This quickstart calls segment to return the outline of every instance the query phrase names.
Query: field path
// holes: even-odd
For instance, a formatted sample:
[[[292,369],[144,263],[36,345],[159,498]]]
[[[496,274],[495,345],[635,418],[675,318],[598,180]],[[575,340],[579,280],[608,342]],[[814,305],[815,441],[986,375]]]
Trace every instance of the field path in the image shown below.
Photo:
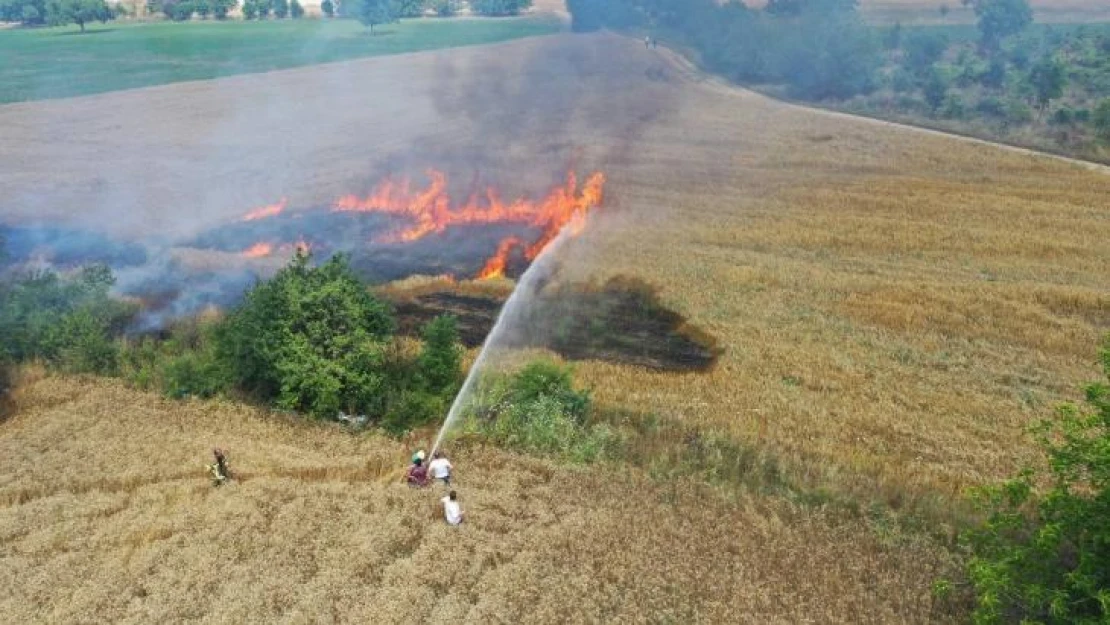
[[[777,102],[784,106],[824,115],[831,118],[863,121],[885,127],[912,131],[925,134],[951,138],[973,144],[986,145],[1025,155],[1047,158],[1075,165],[1105,174],[1110,174],[1110,166],[1098,163],[1018,146],[945,131],[832,110],[818,106],[806,105],[778,99],[728,82],[722,78],[703,71],[683,55],[671,49],[665,47],[657,49],[659,56],[668,62],[680,77],[690,82],[724,93],[741,93],[746,97],[756,96]]]

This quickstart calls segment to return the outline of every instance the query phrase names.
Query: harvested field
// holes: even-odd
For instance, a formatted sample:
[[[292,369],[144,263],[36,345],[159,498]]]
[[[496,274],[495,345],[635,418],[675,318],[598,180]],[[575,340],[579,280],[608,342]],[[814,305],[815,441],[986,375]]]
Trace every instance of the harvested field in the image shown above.
[[[577,470],[492,449],[469,448],[455,455],[460,499],[469,517],[461,528],[447,527],[438,515],[439,488],[412,490],[397,482],[408,453],[404,444],[266,415],[229,403],[173,403],[124,389],[114,382],[44,379],[26,385],[18,398],[21,412],[0,427],[0,608],[10,622],[87,622],[140,623],[197,620],[204,622],[476,622],[564,623],[607,622],[924,622],[945,617],[931,606],[930,581],[950,571],[945,555],[925,542],[884,539],[857,522],[744,495],[727,501],[697,484],[656,484],[636,472]],[[243,480],[217,489],[211,486],[202,465],[214,444],[229,447],[231,467]]]

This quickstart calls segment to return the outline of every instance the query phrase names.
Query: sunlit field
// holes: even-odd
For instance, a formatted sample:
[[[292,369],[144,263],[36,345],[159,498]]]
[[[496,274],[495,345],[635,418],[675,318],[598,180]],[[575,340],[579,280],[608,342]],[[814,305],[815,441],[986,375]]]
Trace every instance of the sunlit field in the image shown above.
[[[14,622],[89,622],[141,623],[199,619],[210,622],[273,621],[409,623],[414,621],[559,623],[622,620],[637,622],[764,622],[777,619],[835,622],[925,622],[934,619],[928,587],[933,577],[950,573],[946,557],[935,547],[919,541],[884,539],[853,520],[742,494],[728,499],[694,483],[657,484],[635,471],[573,469],[495,449],[471,448],[455,456],[458,492],[468,518],[460,528],[447,527],[439,515],[440,487],[414,491],[398,482],[409,451],[405,444],[296,421],[226,403],[173,403],[123,389],[115,382],[45,379],[25,385],[18,398],[21,412],[0,428],[0,545],[1,612]],[[210,485],[203,466],[216,444],[226,446],[239,481],[217,489]]]
[[[670,372],[597,359],[575,362],[577,381],[592,388],[598,417],[629,438],[628,457],[572,468],[464,439],[457,442],[461,500],[472,517],[455,533],[436,519],[435,496],[395,484],[408,453],[433,433],[398,442],[300,423],[228,402],[170,403],[107,381],[32,376],[19,390],[16,416],[0,426],[0,539],[5,549],[0,610],[21,620],[147,622],[179,619],[384,621],[927,622],[960,619],[960,607],[932,597],[932,581],[956,573],[947,541],[969,488],[1004,477],[1035,456],[1024,429],[1095,378],[1097,338],[1110,328],[1110,178],[1104,170],[791,106],[710,81],[641,42],[609,34],[564,34],[486,46],[373,59],[98,96],[0,106],[9,150],[0,151],[0,219],[14,224],[46,219],[123,238],[166,237],[238,222],[248,210],[288,197],[289,206],[322,206],[347,193],[364,193],[386,173],[418,174],[433,166],[460,180],[479,173],[512,196],[541,190],[572,167],[606,173],[605,199],[582,232],[561,250],[551,288],[622,278],[644,282],[699,335],[711,337],[721,352],[709,371]],[[213,490],[201,467],[213,445],[228,446],[243,482]],[[889,511],[930,518],[930,532],[914,532],[886,522]],[[691,453],[702,454],[698,480],[675,469]],[[736,470],[741,452],[759,460]]]

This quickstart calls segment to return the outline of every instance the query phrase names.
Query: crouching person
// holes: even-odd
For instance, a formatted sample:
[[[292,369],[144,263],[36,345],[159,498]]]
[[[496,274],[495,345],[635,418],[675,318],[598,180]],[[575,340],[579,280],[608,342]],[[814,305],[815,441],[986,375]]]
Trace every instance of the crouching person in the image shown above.
[[[460,505],[457,500],[457,493],[453,489],[449,494],[441,499],[444,507],[444,514],[446,522],[450,525],[457,526],[463,522],[464,517],[464,513]]]

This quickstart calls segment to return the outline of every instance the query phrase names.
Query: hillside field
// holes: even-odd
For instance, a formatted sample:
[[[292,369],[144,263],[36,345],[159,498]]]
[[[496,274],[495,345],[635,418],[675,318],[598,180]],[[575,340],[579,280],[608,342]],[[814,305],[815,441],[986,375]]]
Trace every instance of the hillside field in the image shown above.
[[[577,375],[618,428],[629,414],[713,435],[774,459],[785,479],[806,489],[942,520],[959,507],[967,488],[1003,477],[1034,457],[1024,428],[1096,377],[1096,342],[1110,327],[1110,177],[1102,170],[885,124],[794,107],[705,79],[664,53],[615,35],[559,35],[483,46],[373,59],[86,97],[2,106],[3,148],[0,152],[0,220],[16,224],[45,220],[132,238],[181,236],[237,220],[248,210],[286,197],[292,206],[323,206],[344,193],[365,193],[383,174],[437,167],[462,180],[478,172],[513,196],[541,191],[573,167],[607,173],[606,201],[584,232],[561,250],[558,282],[579,284],[619,276],[644,281],[691,326],[714,337],[723,353],[709,372],[671,373],[599,361],[577,362]],[[23,388],[18,415],[0,426],[0,539],[5,557],[0,611],[43,621],[204,619],[387,620],[710,622],[926,622],[957,617],[929,595],[933,579],[952,572],[949,553],[938,543],[815,504],[802,506],[754,489],[717,488],[664,478],[669,441],[660,443],[658,466],[567,468],[471,444],[459,448],[463,502],[475,516],[457,535],[437,523],[431,498],[387,483],[415,440],[398,443],[294,423],[226,403],[169,404],[107,382],[44,378]],[[227,490],[207,487],[200,465],[214,444],[226,445],[248,480]]]

